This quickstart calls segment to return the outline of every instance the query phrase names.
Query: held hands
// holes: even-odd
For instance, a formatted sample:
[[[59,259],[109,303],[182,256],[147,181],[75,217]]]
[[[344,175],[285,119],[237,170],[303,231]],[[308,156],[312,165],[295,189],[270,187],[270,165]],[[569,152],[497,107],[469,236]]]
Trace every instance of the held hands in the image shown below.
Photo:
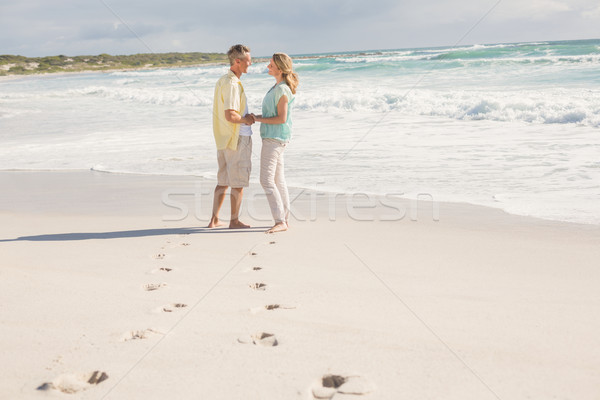
[[[250,114],[246,114],[244,117],[243,116],[245,125],[251,125],[255,123],[256,122],[254,114],[248,113]]]
[[[246,123],[247,125],[251,125],[255,123],[256,122],[261,122],[262,116],[263,115],[256,115],[252,113],[250,113],[245,116],[246,120],[247,119]]]
[[[252,113],[247,113],[243,118],[242,122],[247,125],[252,125],[257,122],[262,122],[262,115],[256,115]]]

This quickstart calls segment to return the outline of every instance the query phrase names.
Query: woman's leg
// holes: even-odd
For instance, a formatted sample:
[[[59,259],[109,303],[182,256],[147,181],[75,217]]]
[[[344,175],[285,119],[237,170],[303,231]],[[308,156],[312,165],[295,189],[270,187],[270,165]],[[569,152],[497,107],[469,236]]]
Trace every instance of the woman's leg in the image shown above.
[[[262,186],[264,190],[276,225],[281,223],[285,223],[285,213],[281,195],[275,182],[275,177],[277,172],[277,168],[280,156],[283,150],[283,146],[278,142],[273,140],[263,140],[263,145],[261,151],[261,157],[260,180]]]
[[[284,222],[288,225],[289,216],[290,212],[290,208],[289,195],[287,185],[285,180],[284,165],[284,155],[285,145],[281,152],[277,161],[277,165],[276,170],[275,177],[274,181],[280,195],[281,199],[281,203],[283,208]]]

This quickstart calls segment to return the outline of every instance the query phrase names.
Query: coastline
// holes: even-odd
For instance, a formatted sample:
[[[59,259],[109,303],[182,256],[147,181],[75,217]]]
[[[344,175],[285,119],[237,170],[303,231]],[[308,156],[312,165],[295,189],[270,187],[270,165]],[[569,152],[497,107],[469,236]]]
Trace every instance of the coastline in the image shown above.
[[[142,67],[122,68],[122,67],[111,69],[104,69],[100,70],[96,69],[89,69],[68,71],[68,70],[52,72],[48,72],[25,74],[12,74],[0,75],[0,80],[8,78],[18,78],[48,76],[75,75],[80,74],[106,73],[119,72],[144,71],[151,71],[169,69],[196,68],[200,67],[221,66],[227,66],[227,62],[208,62],[206,63],[202,63],[183,65],[148,67]],[[269,60],[265,58],[258,58],[253,59],[253,63],[265,62]]]
[[[197,67],[209,66],[228,65],[225,63],[202,63],[204,64],[199,64],[176,66],[145,67],[125,68],[121,68],[98,70],[89,69],[91,70],[63,71],[49,72],[26,74],[20,74],[0,75],[0,80],[14,78],[40,77],[49,76],[58,76],[82,74],[105,73],[119,72],[136,71],[147,71],[167,69],[192,68]]]
[[[492,208],[440,202],[437,218],[432,203],[371,203],[342,196],[322,196],[300,189],[291,189],[294,216],[290,231],[270,236],[263,233],[271,223],[261,187],[252,186],[245,191],[244,220],[256,228],[244,231],[202,229],[210,206],[212,181],[189,177],[105,174],[91,171],[50,172],[0,171],[0,183],[9,190],[0,202],[1,232],[4,266],[2,338],[6,350],[0,391],[13,398],[36,399],[48,392],[72,389],[79,398],[209,398],[213,399],[314,398],[316,393],[342,398],[356,398],[324,386],[322,378],[329,374],[344,376],[365,399],[428,398],[526,398],[559,397],[591,400],[598,392],[599,339],[596,315],[600,307],[597,293],[600,228],[510,215]],[[106,373],[107,379],[95,385],[81,380],[96,370]],[[277,345],[268,336],[261,340],[261,333],[275,334]]]

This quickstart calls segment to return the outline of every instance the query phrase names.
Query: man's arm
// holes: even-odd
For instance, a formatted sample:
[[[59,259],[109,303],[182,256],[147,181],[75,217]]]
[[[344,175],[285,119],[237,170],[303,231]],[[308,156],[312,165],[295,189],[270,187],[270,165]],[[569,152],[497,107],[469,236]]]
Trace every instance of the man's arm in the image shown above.
[[[252,125],[255,121],[254,117],[252,114],[248,114],[244,117],[241,116],[237,111],[232,109],[227,109],[229,110],[225,110],[225,118],[228,122],[232,123],[241,124],[243,123],[247,125]]]

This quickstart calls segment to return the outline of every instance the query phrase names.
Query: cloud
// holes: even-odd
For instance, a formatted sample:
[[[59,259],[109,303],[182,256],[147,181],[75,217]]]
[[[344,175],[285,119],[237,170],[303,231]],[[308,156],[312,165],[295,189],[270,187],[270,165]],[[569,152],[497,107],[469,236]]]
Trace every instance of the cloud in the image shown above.
[[[254,55],[268,55],[277,50],[294,54],[333,51],[412,47],[454,44],[475,26],[499,0],[434,0],[411,2],[392,0],[373,0],[367,4],[362,0],[307,0],[300,2],[286,2],[271,0],[204,2],[185,0],[160,1],[156,0],[97,0],[82,2],[78,0],[21,0],[17,2],[3,2],[0,6],[0,53],[31,55],[66,54],[70,55],[107,53],[124,54],[140,52],[197,51],[225,52],[232,43],[245,43],[251,47]],[[501,0],[497,7],[465,38],[463,44],[536,40],[555,40],[598,36],[597,25],[600,9],[596,0]]]
[[[529,0],[525,1],[519,0],[502,0],[493,16],[494,19],[499,20],[549,20],[572,10],[572,6],[568,2],[557,0]]]
[[[109,23],[94,24],[87,26],[81,27],[77,36],[78,39],[85,40],[116,39],[128,39],[134,36],[144,37],[153,34],[158,34],[166,32],[166,27],[161,25],[137,23],[124,25],[122,22],[114,22]]]
[[[600,6],[599,4],[596,8],[592,8],[584,10],[582,13],[582,17],[586,18],[587,19],[592,19],[598,21],[599,24],[600,22]]]

